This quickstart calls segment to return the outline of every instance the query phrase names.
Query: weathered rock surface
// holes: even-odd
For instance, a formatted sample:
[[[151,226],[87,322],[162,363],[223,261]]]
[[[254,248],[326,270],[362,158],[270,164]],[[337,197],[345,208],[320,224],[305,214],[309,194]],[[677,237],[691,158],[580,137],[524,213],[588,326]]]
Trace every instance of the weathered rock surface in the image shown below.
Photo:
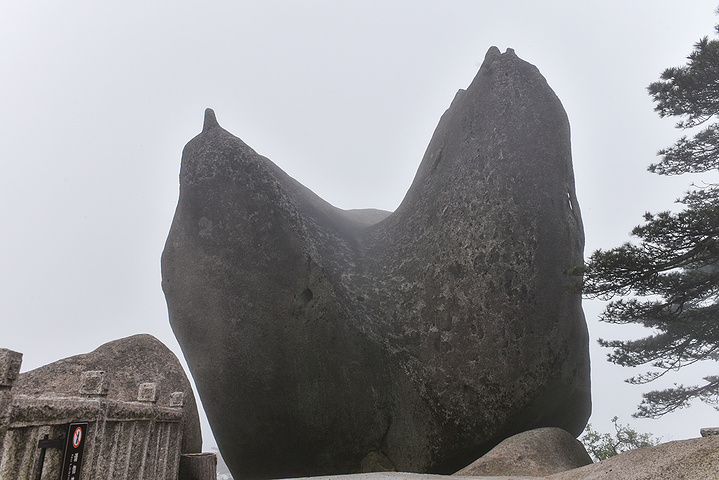
[[[331,206],[217,124],[213,111],[207,110],[202,133],[189,142],[183,152],[178,206],[162,257],[163,283],[171,324],[190,366],[223,457],[237,478],[259,478],[345,473],[387,464],[400,471],[451,473],[473,461],[508,436],[538,427],[556,426],[578,436],[590,413],[588,339],[579,295],[568,292],[565,269],[582,262],[583,234],[574,188],[568,121],[560,102],[536,67],[493,47],[468,90],[459,92],[436,129],[410,190],[396,212],[344,211]]]
[[[654,447],[647,447],[628,451],[597,463],[573,470],[548,476],[545,480],[715,480],[719,479],[719,436],[668,442]]]
[[[564,430],[554,427],[544,427],[515,435],[503,441],[479,459],[455,474],[459,476],[495,476],[504,475],[545,476],[585,466],[593,463],[581,442]]]
[[[488,477],[484,476],[480,477],[472,476],[449,476],[438,474],[422,474],[402,472],[373,472],[369,473],[352,474],[335,476],[324,476],[308,477],[314,480],[536,480],[542,477],[524,476],[494,476]],[[298,479],[287,479],[290,480],[300,480]]]
[[[181,449],[182,453],[199,453],[203,447],[198,412],[191,386],[183,369],[176,356],[159,340],[149,334],[140,334],[105,343],[90,353],[69,357],[24,373],[20,373],[13,390],[13,395],[24,395],[38,397],[76,397],[82,394],[83,372],[103,372],[102,385],[97,389],[103,391],[102,397],[122,402],[135,402],[138,398],[140,384],[153,383],[157,384],[155,404],[169,407],[171,394],[175,392],[183,392],[185,419],[184,431]]]
[[[656,446],[627,451],[603,461],[575,469],[547,476],[506,475],[476,476],[472,475],[452,476],[401,473],[397,472],[371,473],[337,476],[314,477],[313,480],[526,480],[700,480],[719,480],[719,435],[706,438],[700,438],[670,442]]]

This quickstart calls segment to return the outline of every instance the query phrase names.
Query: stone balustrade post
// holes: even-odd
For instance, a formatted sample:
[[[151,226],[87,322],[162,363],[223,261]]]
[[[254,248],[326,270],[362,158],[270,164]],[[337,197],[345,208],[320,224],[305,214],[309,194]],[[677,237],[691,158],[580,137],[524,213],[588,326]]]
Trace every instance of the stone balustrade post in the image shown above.
[[[17,352],[4,348],[0,348],[0,458],[2,457],[3,445],[5,437],[9,424],[9,420],[10,407],[12,399],[12,388],[18,377],[22,361],[22,353]]]
[[[206,453],[184,454],[180,456],[179,476],[179,480],[217,480],[217,457],[215,453]]]

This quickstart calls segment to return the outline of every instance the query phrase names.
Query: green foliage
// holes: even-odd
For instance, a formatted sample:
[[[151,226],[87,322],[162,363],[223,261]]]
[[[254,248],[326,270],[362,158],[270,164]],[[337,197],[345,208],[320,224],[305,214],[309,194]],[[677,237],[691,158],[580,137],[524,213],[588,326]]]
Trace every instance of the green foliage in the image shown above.
[[[686,366],[705,360],[719,361],[719,185],[707,184],[700,187],[695,186],[676,202],[682,206],[679,212],[646,213],[643,224],[632,229],[634,241],[606,251],[598,250],[593,253],[584,267],[583,291],[587,297],[611,300],[599,320],[616,324],[639,324],[651,329],[652,335],[637,340],[625,341],[600,339],[600,344],[613,349],[608,360],[620,365],[634,367],[644,365],[655,367],[652,371],[628,379],[629,383],[643,384]],[[649,167],[652,172],[665,175],[716,171],[719,166],[719,123],[710,123],[719,112],[719,40],[705,37],[696,44],[685,66],[666,69],[659,80],[647,87],[659,115],[679,117],[678,128],[687,129],[704,125],[703,129],[690,138],[684,136],[673,145],[659,152],[660,162]],[[705,384],[692,386],[677,385],[673,388],[646,393],[635,416],[655,418],[687,405],[695,397],[715,406],[719,405],[719,377],[705,377]]]
[[[593,429],[591,423],[586,426],[585,431],[580,440],[591,457],[596,461],[601,461],[628,450],[650,446],[658,445],[661,441],[661,437],[655,438],[649,433],[640,434],[628,425],[622,425],[618,423],[618,417],[614,416],[611,420],[613,424],[615,431],[613,435],[609,433],[600,433]]]

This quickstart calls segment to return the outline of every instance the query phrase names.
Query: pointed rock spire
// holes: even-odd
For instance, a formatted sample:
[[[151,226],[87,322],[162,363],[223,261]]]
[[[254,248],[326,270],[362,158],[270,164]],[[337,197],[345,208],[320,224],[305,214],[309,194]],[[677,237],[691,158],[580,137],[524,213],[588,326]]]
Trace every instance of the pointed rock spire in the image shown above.
[[[202,132],[205,133],[216,127],[219,127],[214,110],[211,108],[206,108],[204,118],[203,128]]]

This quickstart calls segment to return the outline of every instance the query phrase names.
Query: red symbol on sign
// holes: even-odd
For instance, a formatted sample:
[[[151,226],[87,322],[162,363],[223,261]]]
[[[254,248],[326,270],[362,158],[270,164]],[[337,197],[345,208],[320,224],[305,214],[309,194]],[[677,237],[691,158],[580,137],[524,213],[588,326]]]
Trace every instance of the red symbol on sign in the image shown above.
[[[74,448],[76,448],[80,445],[82,437],[82,429],[79,427],[77,427],[74,432],[73,437],[72,443]]]

